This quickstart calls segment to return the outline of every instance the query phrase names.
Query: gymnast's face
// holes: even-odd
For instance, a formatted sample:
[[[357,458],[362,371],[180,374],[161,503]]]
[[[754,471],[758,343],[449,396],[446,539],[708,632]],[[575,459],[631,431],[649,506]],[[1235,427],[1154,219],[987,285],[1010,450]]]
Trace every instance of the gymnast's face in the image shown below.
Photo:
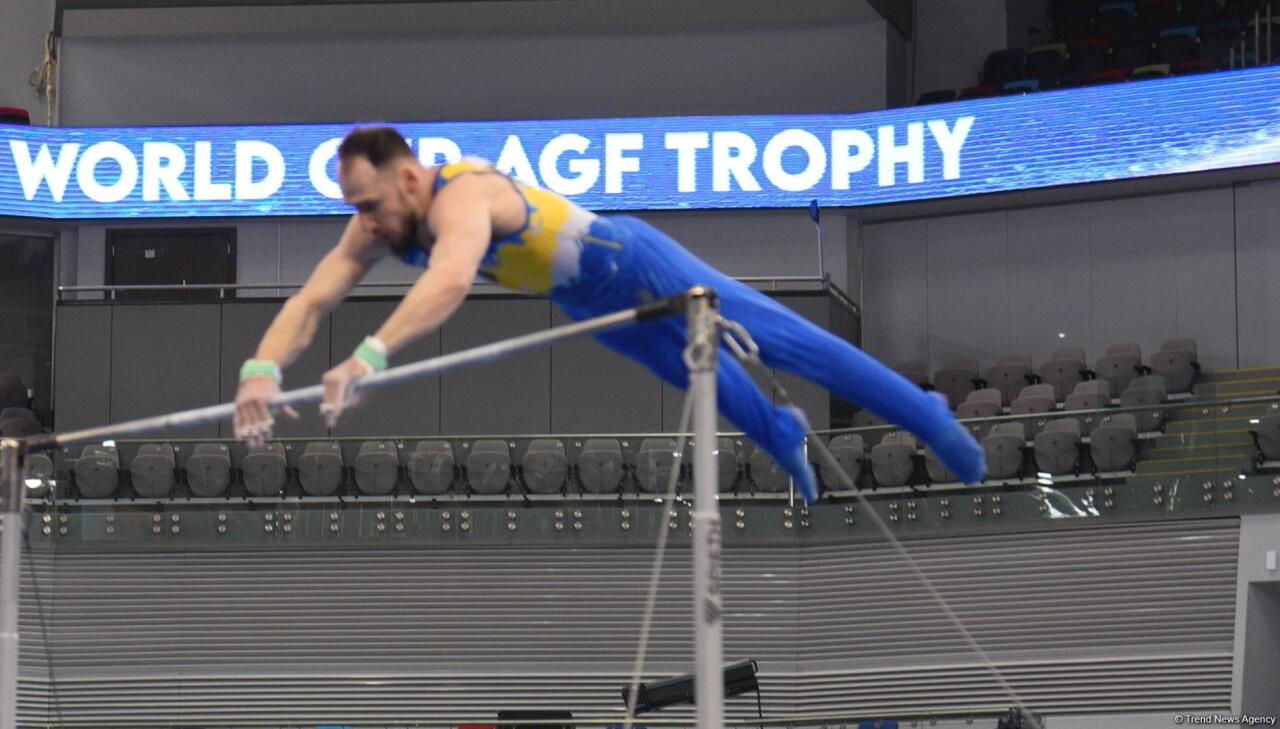
[[[419,244],[419,215],[415,207],[417,195],[421,188],[421,174],[411,159],[387,162],[380,170],[363,157],[353,157],[340,164],[339,180],[345,202],[356,208],[356,215],[365,230],[386,243],[399,255]]]

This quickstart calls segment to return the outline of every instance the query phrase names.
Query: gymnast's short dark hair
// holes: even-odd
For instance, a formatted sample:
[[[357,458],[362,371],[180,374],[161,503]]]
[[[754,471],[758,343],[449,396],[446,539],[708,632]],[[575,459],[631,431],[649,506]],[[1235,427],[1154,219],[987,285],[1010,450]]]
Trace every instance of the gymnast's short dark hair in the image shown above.
[[[337,151],[340,161],[345,162],[354,157],[365,157],[375,168],[381,168],[386,164],[401,157],[414,157],[410,147],[398,131],[389,127],[370,127],[352,130],[345,138]]]

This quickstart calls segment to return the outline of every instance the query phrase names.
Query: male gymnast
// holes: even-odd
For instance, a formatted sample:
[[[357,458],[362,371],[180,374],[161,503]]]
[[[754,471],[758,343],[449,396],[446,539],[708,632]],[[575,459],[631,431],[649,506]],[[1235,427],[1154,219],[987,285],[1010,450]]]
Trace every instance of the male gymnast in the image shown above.
[[[321,409],[331,427],[351,399],[352,387],[361,376],[387,368],[390,355],[441,326],[463,302],[477,274],[511,289],[547,296],[575,321],[595,317],[687,291],[697,285],[715,288],[723,317],[742,323],[759,347],[761,360],[768,366],[798,374],[922,438],[950,470],[967,483],[979,482],[985,474],[985,454],[940,397],[927,393],[855,347],[816,326],[761,293],[711,268],[657,229],[632,216],[596,216],[553,192],[523,184],[475,158],[427,168],[421,164],[398,132],[390,128],[362,128],[349,133],[339,148],[339,180],[344,200],[356,209],[335,247],[323,258],[302,289],[287,301],[266,332],[253,358],[243,364],[236,401],[235,434],[250,445],[261,445],[270,437],[273,421],[268,402],[280,392],[281,373],[311,341],[323,316],[337,306],[378,260],[390,254],[425,270],[387,320],[344,361],[323,375],[324,399]],[[754,384],[741,364],[726,353],[718,358],[718,405],[725,416],[773,456],[790,475],[807,503],[818,499],[817,483],[803,448],[807,425],[798,408],[777,406]],[[680,388],[687,387],[687,371],[682,358],[688,336],[682,317],[669,317],[596,336],[607,346],[646,365],[662,379]]]

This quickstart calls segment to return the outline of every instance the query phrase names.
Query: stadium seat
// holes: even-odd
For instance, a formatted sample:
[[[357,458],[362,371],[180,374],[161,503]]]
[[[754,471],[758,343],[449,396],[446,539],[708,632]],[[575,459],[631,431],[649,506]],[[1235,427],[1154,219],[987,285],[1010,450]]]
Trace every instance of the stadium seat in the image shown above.
[[[636,475],[639,489],[648,493],[666,493],[673,473],[677,479],[677,488],[679,488],[679,473],[682,465],[678,455],[675,451],[676,441],[670,438],[650,438],[642,440],[636,455]]]
[[[981,443],[986,455],[987,479],[1012,479],[1021,477],[1025,452],[1026,432],[1022,422],[1004,422],[996,425]]]
[[[30,403],[27,389],[16,374],[5,372],[0,372],[0,409],[7,408],[28,408]]]
[[[1272,460],[1280,460],[1280,411],[1273,410],[1261,418],[1256,428],[1249,431],[1258,452],[1257,461]]]
[[[1096,362],[1093,368],[1098,378],[1109,382],[1111,392],[1116,393],[1122,392],[1134,378],[1143,373],[1140,354],[1130,352],[1122,349],[1108,348],[1107,353]]]
[[[1145,80],[1159,78],[1165,78],[1171,75],[1171,66],[1166,63],[1157,63],[1138,67],[1133,69],[1131,73],[1130,78],[1134,80]]]
[[[748,461],[751,479],[756,490],[764,492],[784,492],[790,487],[790,478],[786,471],[780,468],[771,456],[761,448],[756,447]]]
[[[1076,385],[1084,380],[1086,367],[1083,349],[1074,348],[1054,352],[1050,358],[1040,366],[1038,373],[1042,382],[1053,386],[1058,400],[1063,401],[1067,395],[1071,393]]]
[[[394,441],[370,441],[362,443],[354,461],[354,478],[357,488],[361,493],[369,495],[386,495],[395,492],[399,479],[399,453]]]
[[[73,468],[76,488],[81,496],[87,498],[104,498],[114,495],[119,482],[119,457],[115,447],[102,445],[87,445],[82,450]]]
[[[1127,74],[1125,70],[1121,69],[1108,69],[1099,71],[1089,74],[1086,80],[1086,85],[1093,86],[1110,84],[1123,82],[1127,80]]]
[[[444,440],[419,441],[409,456],[408,463],[408,470],[410,481],[415,491],[420,494],[437,495],[447,493],[452,487],[456,474],[456,465],[452,443]]]
[[[1073,73],[1079,76],[1086,77],[1093,73],[1107,69],[1110,63],[1111,45],[1110,38],[1088,38],[1077,41],[1070,46],[1068,58],[1068,66]]]
[[[565,487],[568,481],[569,467],[568,461],[562,441],[555,439],[534,439],[529,443],[521,460],[521,465],[525,484],[530,492],[540,494],[560,493]]]
[[[1135,3],[1130,0],[1115,2],[1107,2],[1099,5],[1094,24],[1097,34],[1114,38],[1133,31],[1136,26],[1136,10]]]
[[[38,421],[33,418],[18,417],[0,420],[0,437],[19,438],[23,438],[41,434],[43,429]]]
[[[955,101],[957,97],[957,92],[952,89],[932,91],[921,94],[915,105],[928,105]]]
[[[34,412],[26,407],[6,407],[0,410],[0,421],[10,419],[18,419],[39,420]]]
[[[915,457],[918,445],[915,436],[905,431],[895,431],[885,436],[881,443],[871,449],[870,458],[873,477],[878,485],[889,487],[906,485],[911,479],[915,468]]]
[[[1033,78],[1039,80],[1042,86],[1046,80],[1059,76],[1067,70],[1067,45],[1063,43],[1050,43],[1036,46],[1029,50],[1025,59],[1025,73],[1027,78]]]
[[[1073,6],[1069,3],[1060,6],[1059,10],[1051,13],[1051,21],[1054,38],[1068,42],[1072,42],[1086,37],[1094,33],[1094,8],[1091,2],[1078,2]]]
[[[342,452],[337,442],[325,441],[308,443],[298,463],[300,485],[306,494],[314,496],[332,495],[337,492],[343,481],[345,465]]]
[[[56,473],[54,463],[46,453],[28,453],[24,459],[24,480],[26,480],[26,497],[37,498],[46,496],[56,480]],[[32,479],[40,481],[40,485],[33,486]],[[3,476],[0,474],[0,482],[3,482]]]
[[[578,455],[577,468],[579,478],[585,491],[598,494],[617,492],[621,486],[625,473],[624,461],[621,447],[616,439],[587,439]]]
[[[1001,405],[1008,406],[1023,388],[1029,384],[1035,384],[1030,355],[1015,354],[1002,356],[995,364],[987,368],[985,375],[988,387],[999,391]]]
[[[1113,41],[1112,52],[1112,59],[1116,70],[1125,71],[1127,76],[1129,70],[1140,66],[1144,66],[1150,63],[1154,52],[1155,38],[1154,34],[1146,31],[1134,31],[1119,37]]]
[[[987,98],[997,96],[999,92],[999,87],[992,85],[984,84],[980,84],[975,86],[965,88],[960,91],[958,95],[958,100],[966,100],[982,98]]]
[[[1188,349],[1162,349],[1150,357],[1149,366],[1152,372],[1161,376],[1165,379],[1169,393],[1180,393],[1189,392],[1199,371],[1200,367],[1194,350]]]
[[[877,417],[869,411],[864,409],[859,411],[853,415],[851,422],[853,428],[874,428],[860,433],[869,449],[880,441],[891,429],[890,423]]]
[[[995,51],[989,54],[984,63],[982,78],[982,84],[1000,88],[1005,84],[1025,77],[1024,68],[1024,51],[1018,48]]]
[[[1046,79],[1042,85],[1042,90],[1048,91],[1050,90],[1076,88],[1085,85],[1085,76],[1072,73],[1065,73]]]
[[[1177,350],[1188,350],[1198,355],[1198,349],[1196,340],[1192,337],[1179,337],[1164,341],[1160,346],[1159,351]]]
[[[1161,405],[1167,401],[1167,394],[1163,377],[1158,374],[1134,378],[1120,396],[1121,406],[1127,408],[1153,406]],[[1153,407],[1153,409],[1134,412],[1137,426],[1140,432],[1151,432],[1161,430],[1166,416],[1166,409]]]
[[[466,474],[467,481],[472,491],[478,494],[498,494],[507,491],[511,483],[512,460],[510,454],[510,446],[506,441],[498,439],[482,439],[474,442],[471,446],[465,460]]]
[[[1011,403],[1009,411],[1011,415],[1047,414],[1055,411],[1055,402],[1053,397],[1040,393],[1026,394],[1026,391]],[[1029,438],[1033,438],[1044,426],[1046,419],[1032,419],[1028,418],[1017,422],[1023,425]]]
[[[1217,62],[1209,59],[1201,58],[1195,58],[1178,63],[1174,70],[1174,75],[1185,75],[1209,72],[1214,72],[1219,70],[1219,66]]]
[[[1233,48],[1237,46],[1244,38],[1244,26],[1242,22],[1234,20],[1223,20],[1202,28],[1200,35],[1199,54],[1200,58],[1210,61],[1221,67],[1226,67]]]
[[[926,448],[925,455],[925,462],[926,472],[931,482],[936,484],[941,483],[950,483],[959,482],[959,477],[949,470],[941,460],[933,451]]]
[[[1078,384],[1074,392],[1065,399],[1064,410],[1069,411],[1098,410],[1107,407],[1111,404],[1110,384],[1107,380],[1090,380]],[[1099,416],[1089,414],[1078,416],[1082,433],[1088,435],[1100,420]]]
[[[738,444],[730,437],[720,437],[717,441],[717,468],[718,490],[722,492],[732,491],[736,486],[742,470],[742,465],[738,450]],[[686,458],[691,458],[691,452]],[[690,443],[691,447],[696,444]]]
[[[928,377],[928,372],[926,363],[919,361],[907,361],[896,363],[892,368],[909,381],[923,387],[929,386]]]
[[[1171,68],[1178,64],[1198,57],[1198,46],[1197,29],[1192,26],[1182,26],[1162,30],[1157,37],[1153,62],[1169,64]]]
[[[1137,425],[1135,417],[1127,413],[1121,413],[1107,417],[1093,429],[1090,435],[1090,452],[1097,471],[1113,471],[1132,470],[1136,459],[1137,435]]]
[[[1054,475],[1079,474],[1080,465],[1081,424],[1076,418],[1057,418],[1049,421],[1042,432],[1034,437],[1034,455],[1038,471]]]
[[[836,462],[848,477],[849,481],[856,486],[862,471],[862,462],[865,457],[864,440],[860,434],[842,434],[832,438],[828,447]],[[818,459],[819,473],[823,483],[828,490],[843,490],[848,488],[841,477],[825,459]]]
[[[1000,391],[993,388],[988,388],[971,393],[967,399],[956,408],[956,418],[964,420],[983,418],[988,418],[1000,415],[1002,411]],[[972,422],[965,424],[975,439],[981,440],[992,427],[991,422]]]
[[[936,390],[946,396],[953,408],[960,403],[964,402],[968,395],[977,389],[981,383],[978,360],[971,358],[954,358],[946,361],[941,369],[934,373],[932,380],[933,385]]]
[[[1179,19],[1179,6],[1177,0],[1142,0],[1137,10],[1137,23],[1140,28],[1150,31],[1157,31],[1175,24]]]
[[[185,464],[187,482],[191,495],[199,497],[216,497],[225,495],[231,483],[232,467],[230,448],[224,443],[203,443],[195,445]]]
[[[1014,95],[1038,92],[1040,89],[1040,81],[1037,79],[1022,79],[1009,82],[1003,85],[1002,90],[1002,95]]]
[[[1182,0],[1181,6],[1182,16],[1186,23],[1202,28],[1213,24],[1220,20],[1219,13],[1219,0]]]
[[[269,443],[261,448],[250,448],[242,462],[243,479],[246,493],[252,496],[269,496],[282,494],[287,482],[287,463],[283,443]]]
[[[136,494],[145,498],[160,498],[169,496],[172,492],[176,467],[174,449],[170,444],[142,444],[130,464],[131,483]]]

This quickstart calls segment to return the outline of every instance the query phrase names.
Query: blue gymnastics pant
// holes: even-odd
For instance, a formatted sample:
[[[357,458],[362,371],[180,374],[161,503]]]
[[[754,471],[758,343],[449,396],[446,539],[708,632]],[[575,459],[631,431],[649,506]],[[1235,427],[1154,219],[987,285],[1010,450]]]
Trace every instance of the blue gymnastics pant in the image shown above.
[[[583,252],[580,279],[573,286],[552,292],[552,299],[575,321],[635,306],[654,299],[678,294],[700,284],[717,290],[722,316],[743,325],[757,344],[764,364],[805,378],[895,424],[916,434],[962,479],[978,482],[986,469],[982,449],[956,421],[944,400],[925,391],[847,342],[822,329],[767,296],[713,269],[659,230],[632,216],[601,217],[591,232],[597,241],[616,242],[617,246],[588,242]],[[717,374],[717,400],[723,415],[775,458],[811,503],[817,496],[812,470],[803,455],[806,425],[793,409],[778,406],[753,382],[743,366],[721,345]],[[663,380],[684,390],[689,375],[682,359],[687,340],[686,321],[678,316],[597,335],[602,344],[647,366]]]

